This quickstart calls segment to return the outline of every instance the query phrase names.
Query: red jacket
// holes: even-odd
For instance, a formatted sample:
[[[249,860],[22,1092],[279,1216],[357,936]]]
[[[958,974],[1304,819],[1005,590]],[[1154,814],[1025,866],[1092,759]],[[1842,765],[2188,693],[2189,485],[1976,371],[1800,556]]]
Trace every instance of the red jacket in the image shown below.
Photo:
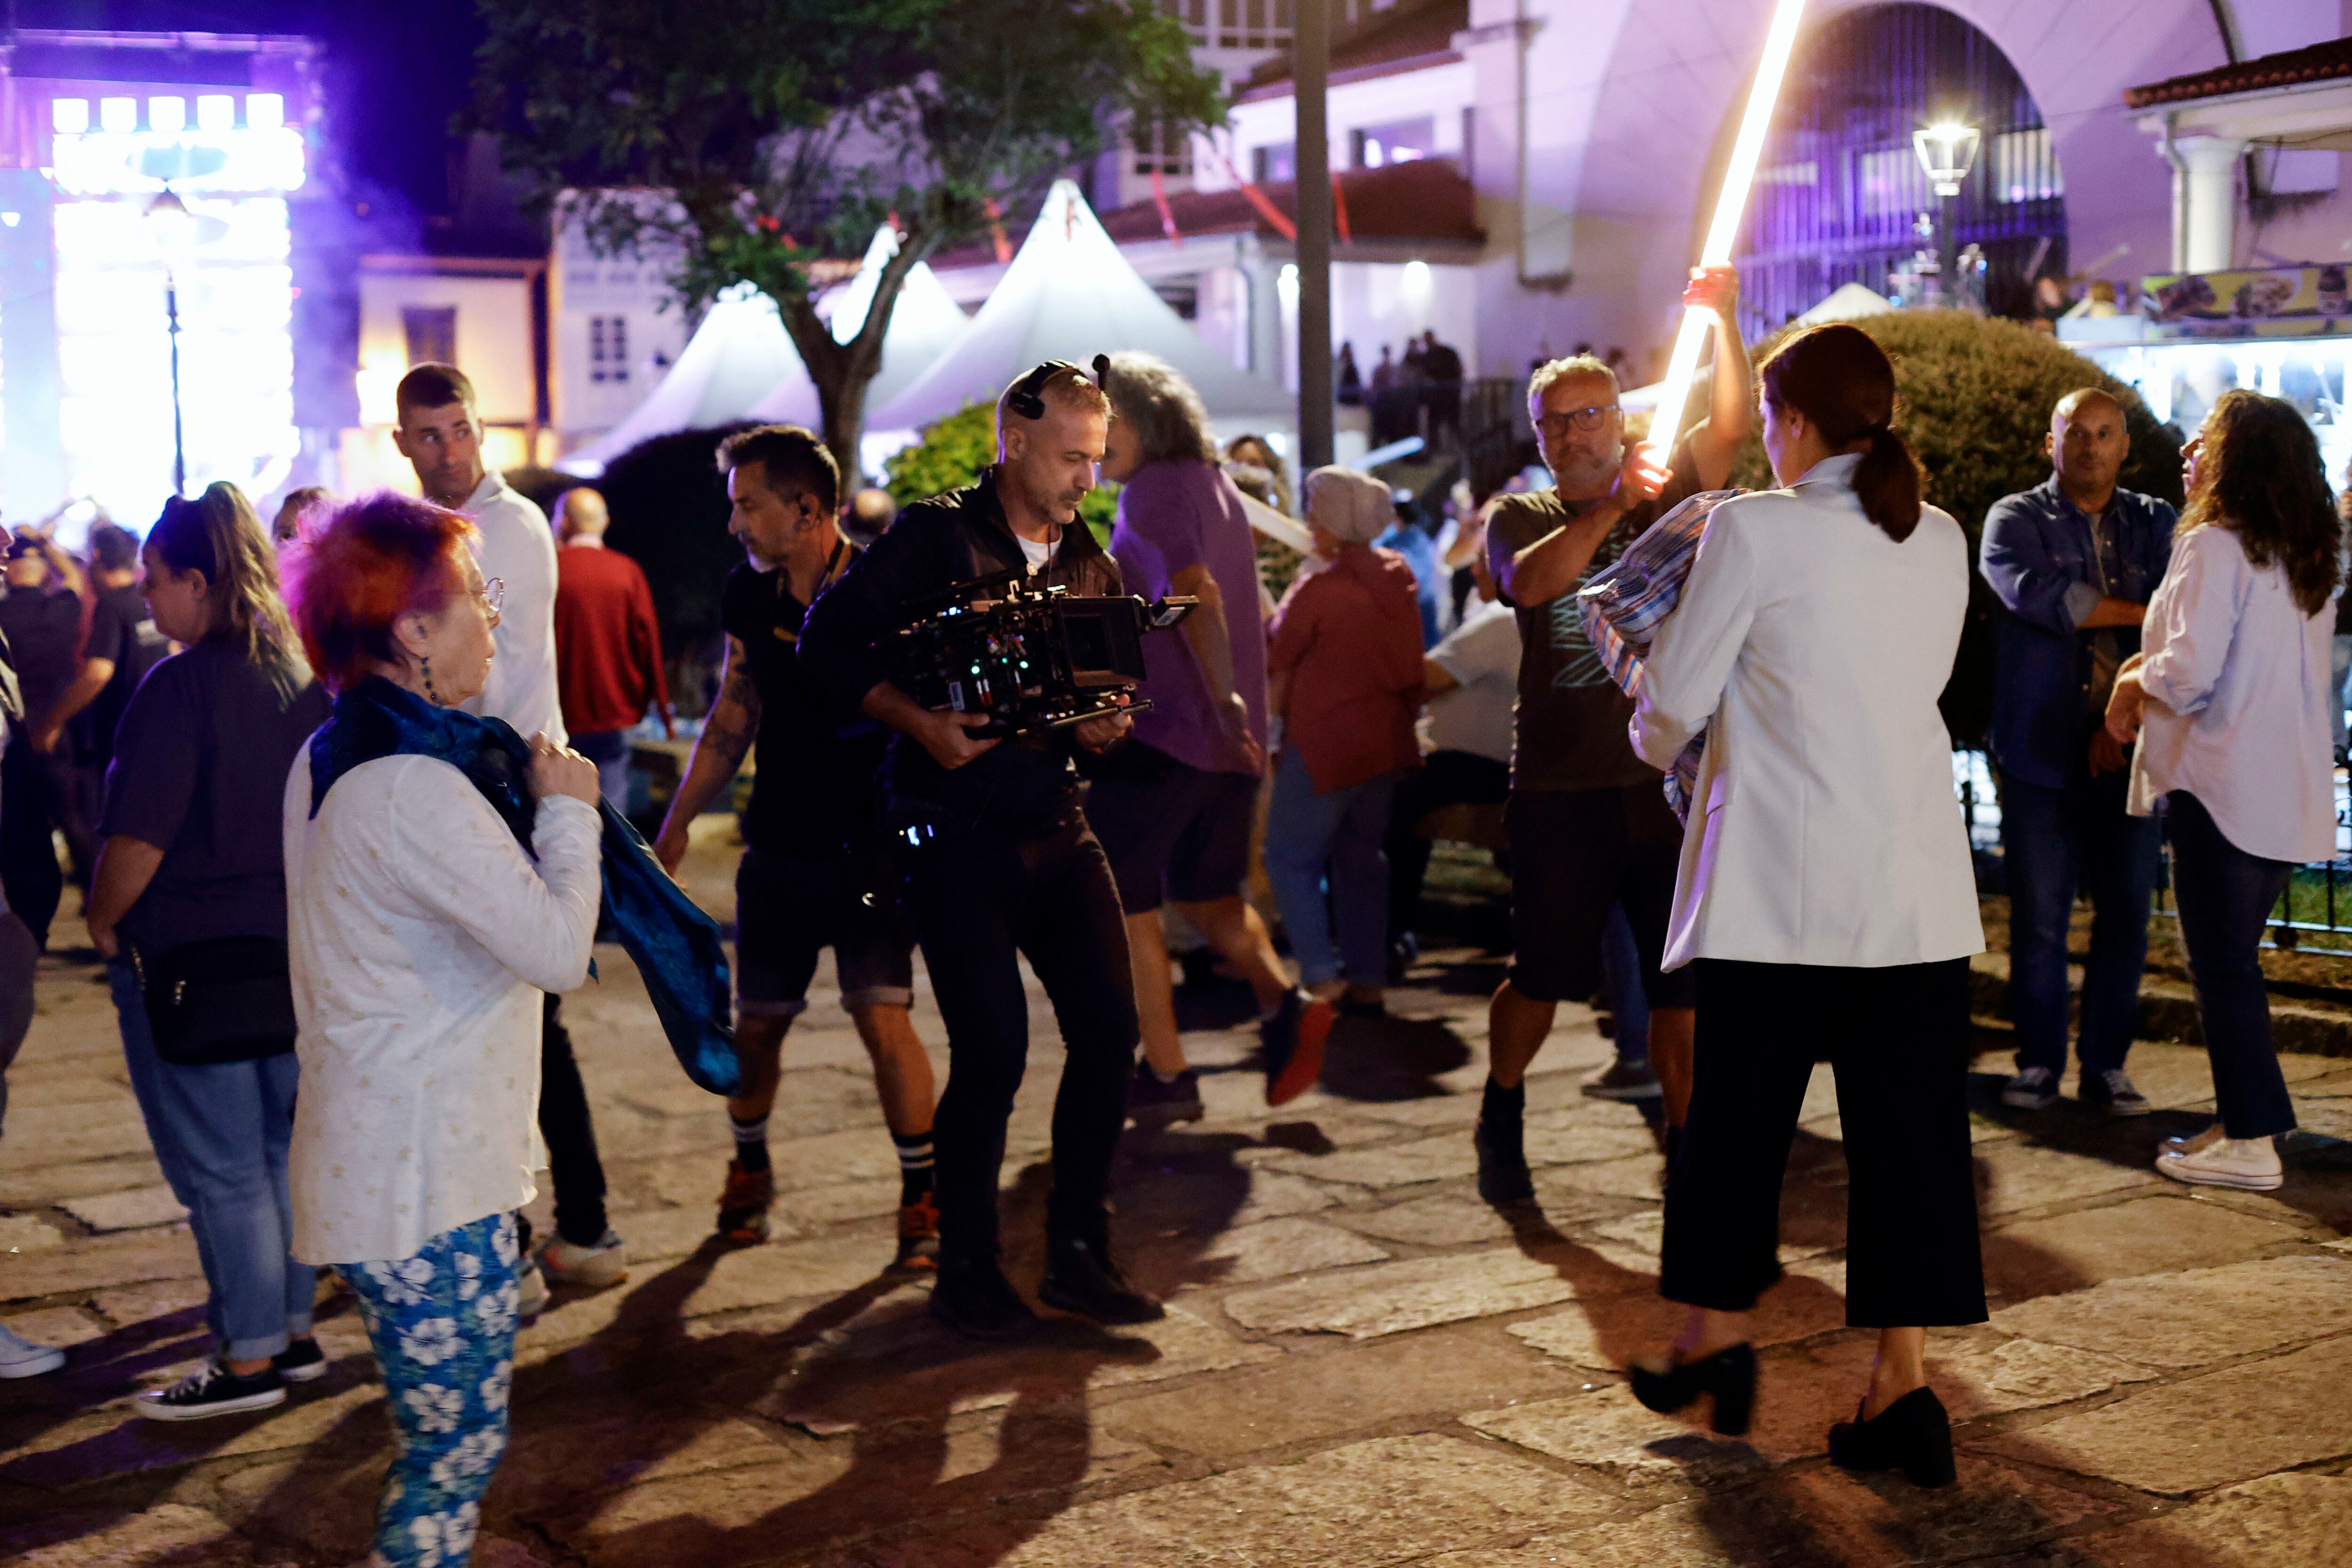
[[[634,560],[607,547],[572,544],[557,551],[557,586],[553,614],[560,699],[565,728],[573,735],[631,729],[655,706],[668,718],[670,706],[654,605],[646,579]]]
[[[1284,745],[1297,748],[1318,793],[1326,794],[1421,763],[1413,723],[1423,696],[1423,644],[1415,578],[1401,555],[1384,549],[1349,547],[1331,565],[1295,579],[1274,621],[1268,675],[1288,676]]]

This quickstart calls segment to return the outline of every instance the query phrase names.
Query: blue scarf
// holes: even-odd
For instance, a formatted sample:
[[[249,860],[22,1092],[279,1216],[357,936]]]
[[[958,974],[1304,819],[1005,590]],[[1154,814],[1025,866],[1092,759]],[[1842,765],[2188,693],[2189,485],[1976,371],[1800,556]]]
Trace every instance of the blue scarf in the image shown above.
[[[740,1088],[740,1066],[735,1054],[729,967],[719,926],[662,869],[641,835],[606,802],[600,801],[604,889],[600,916],[638,966],[667,1039],[689,1079],[709,1092],[732,1096]],[[530,785],[531,752],[518,733],[505,721],[436,706],[383,679],[371,677],[340,694],[330,720],[310,740],[313,817],[334,783],[362,763],[401,753],[435,757],[460,769],[530,855],[536,802]]]

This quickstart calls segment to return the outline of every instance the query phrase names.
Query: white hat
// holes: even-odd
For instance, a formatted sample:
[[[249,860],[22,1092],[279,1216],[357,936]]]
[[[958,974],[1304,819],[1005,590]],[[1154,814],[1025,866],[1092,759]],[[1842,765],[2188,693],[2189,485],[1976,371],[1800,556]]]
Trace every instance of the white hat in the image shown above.
[[[1344,542],[1368,544],[1384,533],[1395,522],[1395,510],[1389,487],[1356,470],[1336,466],[1327,466],[1309,472],[1305,482],[1307,521],[1324,529]]]

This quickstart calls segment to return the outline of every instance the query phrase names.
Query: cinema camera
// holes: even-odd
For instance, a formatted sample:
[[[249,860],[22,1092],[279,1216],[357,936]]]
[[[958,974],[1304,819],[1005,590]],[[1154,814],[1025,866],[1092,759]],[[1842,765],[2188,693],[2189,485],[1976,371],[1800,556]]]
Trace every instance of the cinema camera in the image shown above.
[[[1010,569],[908,602],[907,609],[918,618],[898,634],[902,683],[925,708],[987,715],[992,722],[972,731],[980,738],[1055,730],[1109,714],[1140,712],[1150,705],[1131,696],[1145,676],[1141,637],[1176,626],[1198,602],[1195,598],[1076,597],[1059,586],[1034,587]]]

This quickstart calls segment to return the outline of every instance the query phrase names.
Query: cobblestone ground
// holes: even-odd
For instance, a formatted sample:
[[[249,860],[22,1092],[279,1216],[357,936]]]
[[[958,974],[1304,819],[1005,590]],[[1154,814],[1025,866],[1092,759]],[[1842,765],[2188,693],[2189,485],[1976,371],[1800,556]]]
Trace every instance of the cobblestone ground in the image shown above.
[[[919,1286],[889,1276],[895,1169],[856,1040],[830,994],[794,1032],[772,1136],[782,1196],[772,1243],[742,1252],[704,1248],[727,1149],[722,1108],[677,1073],[625,958],[604,951],[601,982],[568,1003],[635,1270],[623,1289],[557,1301],[520,1341],[513,1446],[488,1500],[477,1563],[634,1565],[1378,1565],[1996,1563],[2005,1568],[2339,1564],[2352,1545],[2352,1177],[2334,1143],[2305,1140],[2275,1195],[2181,1190],[2147,1168],[2158,1138],[2204,1124],[2211,1090],[2201,1052],[2143,1045],[2132,1066],[2160,1112],[2118,1126],[2065,1106],[2028,1118],[1998,1110],[1999,1037],[1983,1037],[1975,1118],[1993,1321],[1931,1341],[1931,1371],[1961,1426],[1960,1485],[1939,1494],[1831,1468],[1822,1433],[1858,1392],[1871,1347],[1842,1324],[1843,1166],[1832,1088],[1818,1078],[1792,1161],[1783,1218],[1789,1276],[1763,1302],[1760,1417],[1748,1442],[1722,1441],[1640,1409],[1612,1369],[1666,1335],[1672,1314],[1654,1299],[1661,1157],[1636,1110],[1580,1098],[1576,1081],[1608,1053],[1589,1016],[1568,1008],[1529,1084],[1541,1213],[1504,1217],[1476,1201],[1470,1144],[1493,961],[1441,952],[1393,996],[1394,1020],[1341,1026],[1322,1090],[1268,1116],[1233,997],[1188,1000],[1209,1119],[1126,1147],[1118,1230],[1138,1277],[1171,1300],[1165,1323],[1112,1333],[1062,1321],[1032,1345],[976,1351],[930,1326]],[[132,1417],[128,1396],[189,1370],[203,1347],[197,1261],[125,1086],[109,1005],[90,967],[51,960],[0,1154],[0,1311],[21,1333],[72,1346],[65,1373],[0,1385],[0,1561],[40,1564],[345,1564],[361,1556],[390,1438],[379,1385],[348,1296],[324,1309],[331,1374],[268,1415],[166,1427]],[[1016,1279],[1034,1281],[1055,1042],[1040,996],[1032,1075],[1013,1126],[1004,1193]],[[2352,1131],[2352,1062],[2303,1057],[2287,1068],[2310,1126]],[[697,856],[698,890],[725,902],[720,823]]]

